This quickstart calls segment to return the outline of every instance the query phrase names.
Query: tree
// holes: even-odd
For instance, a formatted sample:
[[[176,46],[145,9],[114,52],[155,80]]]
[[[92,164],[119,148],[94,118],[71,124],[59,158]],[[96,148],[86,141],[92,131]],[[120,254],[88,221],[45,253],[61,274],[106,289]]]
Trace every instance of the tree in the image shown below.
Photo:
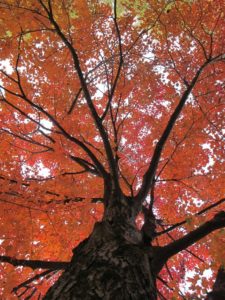
[[[1,140],[1,222],[2,232],[0,238],[2,268],[1,273],[3,298],[8,298],[11,287],[18,299],[158,299],[194,299],[201,299],[206,294],[207,282],[203,279],[200,287],[195,284],[206,267],[214,271],[225,263],[221,245],[225,226],[223,157],[224,61],[224,0],[187,1],[106,0],[98,1],[5,0],[0,2],[1,18],[1,100],[0,104]],[[188,270],[196,269],[190,290],[180,289]],[[73,258],[69,261],[73,247]],[[65,270],[59,277],[59,270]],[[30,268],[37,270],[34,275]]]

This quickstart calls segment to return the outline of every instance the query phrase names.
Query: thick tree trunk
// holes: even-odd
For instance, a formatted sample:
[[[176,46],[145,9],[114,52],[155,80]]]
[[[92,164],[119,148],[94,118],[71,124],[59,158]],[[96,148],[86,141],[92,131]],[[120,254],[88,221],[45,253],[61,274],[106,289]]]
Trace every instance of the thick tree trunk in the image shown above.
[[[110,208],[110,216],[106,213],[102,222],[96,224],[92,233],[89,238],[82,242],[74,251],[74,256],[71,262],[71,266],[66,270],[55,284],[50,289],[44,298],[46,300],[51,299],[64,300],[71,299],[86,300],[91,299],[96,300],[100,299],[125,300],[156,300],[155,279],[151,272],[149,257],[149,249],[144,246],[141,233],[136,230],[134,223],[127,222],[127,215],[119,214],[112,216],[113,208]],[[130,210],[126,208],[126,212]]]

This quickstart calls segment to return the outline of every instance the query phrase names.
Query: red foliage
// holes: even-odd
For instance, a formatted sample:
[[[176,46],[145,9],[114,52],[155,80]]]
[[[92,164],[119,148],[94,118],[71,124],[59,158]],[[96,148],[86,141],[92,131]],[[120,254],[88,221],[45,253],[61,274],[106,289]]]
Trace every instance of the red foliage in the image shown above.
[[[187,219],[187,224],[171,232],[171,236],[162,235],[154,242],[163,245],[191,230],[211,217],[219,207],[208,211],[200,217],[194,215],[200,210],[215,203],[224,196],[224,146],[223,141],[224,127],[224,40],[225,32],[223,0],[181,1],[148,1],[140,0],[130,1],[120,0],[118,4],[118,22],[124,59],[109,110],[103,123],[108,134],[113,153],[117,157],[120,170],[120,184],[125,193],[137,192],[158,140],[188,84],[205,61],[213,59],[204,69],[194,86],[184,107],[163,149],[156,174],[154,209],[159,220],[156,230],[163,231],[163,224],[173,224]],[[87,153],[72,138],[77,139],[89,149],[108,171],[109,166],[102,139],[85,100],[70,52],[55,31],[41,2],[45,3],[49,1],[7,1],[0,1],[0,49],[1,83],[0,122],[1,131],[0,150],[1,171],[0,176],[0,227],[0,254],[20,259],[35,259],[69,261],[73,248],[89,235],[95,222],[101,219],[104,206],[94,200],[103,196],[103,181],[96,173],[93,163]],[[58,1],[51,1],[54,18],[62,32],[76,49],[92,100],[98,114],[102,115],[106,109],[112,86],[117,74],[120,57],[118,34],[112,17],[113,10],[109,1]],[[171,283],[172,292],[159,282],[160,290],[167,297],[179,299],[179,284],[183,281],[186,271],[195,269],[199,275],[205,267],[214,270],[225,261],[220,249],[224,232],[220,231],[204,239],[200,244],[192,246],[191,251],[199,256],[201,260],[183,252],[169,261],[170,274],[164,268],[160,276]],[[35,274],[31,269],[3,263],[0,270],[0,294],[2,299],[15,299],[11,289]],[[36,282],[39,292],[43,293],[56,277],[52,276],[40,284],[40,279]],[[197,274],[191,282],[194,291],[198,278]],[[79,157],[86,161],[83,165],[71,157]],[[138,226],[142,225],[139,217]]]

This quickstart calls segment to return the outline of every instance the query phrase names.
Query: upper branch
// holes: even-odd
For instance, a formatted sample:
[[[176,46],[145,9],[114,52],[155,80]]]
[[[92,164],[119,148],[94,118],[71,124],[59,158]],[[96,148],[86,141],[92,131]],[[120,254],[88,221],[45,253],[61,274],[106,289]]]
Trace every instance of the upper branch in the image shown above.
[[[33,102],[28,98],[23,90],[21,90],[21,94],[16,93],[8,89],[1,85],[0,84],[0,88],[1,88],[10,94],[20,98],[27,102],[30,106],[34,108],[38,111],[42,113],[50,119],[55,126],[59,129],[61,134],[66,138],[77,145],[85,152],[86,152],[96,166],[99,171],[102,175],[103,177],[107,177],[107,173],[104,167],[91,150],[82,142],[78,139],[68,133],[54,117],[47,111],[44,108],[37,104]],[[5,101],[7,104],[9,103]],[[21,87],[21,83],[20,86],[18,87]]]
[[[117,20],[117,0],[114,0],[114,21],[116,32],[118,38],[119,56],[119,63],[118,67],[114,81],[112,85],[111,92],[110,90],[108,102],[105,110],[101,118],[103,121],[106,116],[111,104],[113,97],[120,75],[123,63],[123,53],[122,44],[121,35]]]
[[[61,39],[64,43],[70,52],[73,60],[75,69],[77,73],[83,92],[84,96],[86,100],[92,116],[101,136],[105,149],[108,160],[109,166],[114,180],[115,188],[118,190],[120,190],[118,178],[118,174],[116,164],[111,146],[108,137],[108,135],[102,123],[102,121],[97,112],[94,105],[83,73],[81,68],[79,59],[76,51],[71,42],[70,42],[62,31],[57,22],[55,21],[51,4],[51,1],[48,1],[48,7],[44,4],[42,0],[39,0],[39,2],[46,12],[49,18],[49,20],[54,27],[56,32]]]
[[[198,70],[192,80],[187,86],[186,90],[184,91],[182,96],[179,102],[171,116],[168,122],[166,127],[163,132],[159,140],[156,145],[151,161],[147,170],[143,177],[143,180],[142,185],[137,195],[136,196],[137,201],[137,205],[140,206],[144,200],[148,193],[153,183],[154,178],[158,165],[163,149],[170,134],[188,98],[198,79],[203,70],[212,60],[211,59],[206,61],[205,62]]]
[[[77,157],[70,155],[70,158],[76,162],[77,163],[85,169],[83,170],[85,170],[91,173],[96,175],[101,176],[101,175],[97,169],[96,169],[95,165],[92,164],[86,160],[79,157]]]

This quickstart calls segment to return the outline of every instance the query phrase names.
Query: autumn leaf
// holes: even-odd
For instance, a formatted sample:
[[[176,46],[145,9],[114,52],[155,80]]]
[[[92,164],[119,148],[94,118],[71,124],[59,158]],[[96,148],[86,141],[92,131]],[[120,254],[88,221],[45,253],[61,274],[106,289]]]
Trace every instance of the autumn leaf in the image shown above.
[[[180,299],[187,297],[203,298],[210,288],[218,270],[224,263],[224,194],[225,190],[224,161],[224,40],[225,29],[223,1],[147,1],[143,0],[61,1],[15,1],[8,0],[0,2],[0,135],[0,207],[0,263],[0,299],[29,299],[42,299],[51,285],[50,299],[60,299],[66,294],[56,294],[55,284],[60,286],[61,270],[67,268],[65,277],[76,268],[80,288],[74,287],[74,297],[97,299],[107,291],[109,299],[117,299],[126,289],[141,299]],[[132,285],[115,291],[114,287],[124,281]],[[98,278],[102,285],[95,289],[90,278]],[[115,279],[110,289],[105,286],[108,277]],[[212,272],[211,278],[203,278],[204,270]],[[139,281],[140,272],[146,285],[144,290]],[[106,267],[106,261],[113,266],[113,271]],[[190,289],[181,289],[187,281]],[[92,290],[98,291],[99,295],[89,294]],[[85,286],[80,278],[88,279]],[[106,270],[99,270],[101,263]],[[153,274],[149,277],[145,279],[145,274]],[[187,277],[193,271],[193,278]],[[196,285],[201,279],[201,286]]]

